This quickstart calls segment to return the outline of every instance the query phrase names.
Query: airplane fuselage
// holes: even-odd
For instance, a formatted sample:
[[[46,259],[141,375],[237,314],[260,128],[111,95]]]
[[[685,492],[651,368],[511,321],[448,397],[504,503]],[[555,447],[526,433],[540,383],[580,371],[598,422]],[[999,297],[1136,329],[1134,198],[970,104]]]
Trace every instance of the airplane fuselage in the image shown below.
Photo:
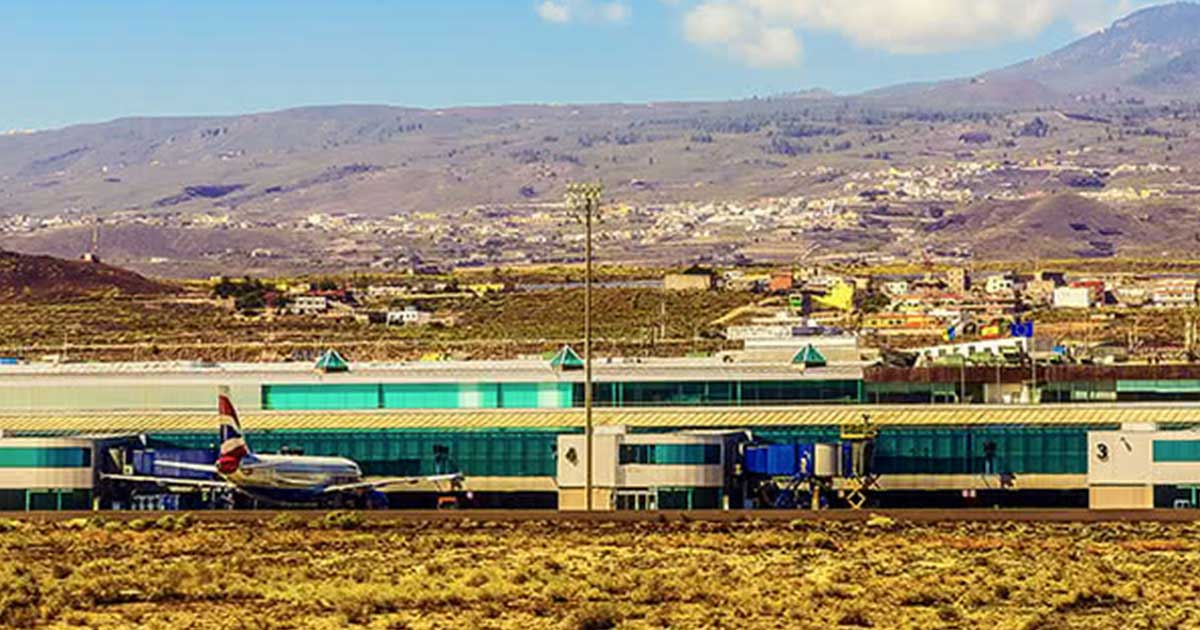
[[[269,501],[289,503],[309,503],[320,499],[328,487],[355,483],[362,480],[361,469],[354,461],[339,457],[325,457],[257,454],[242,461],[236,470],[223,478],[247,494]]]

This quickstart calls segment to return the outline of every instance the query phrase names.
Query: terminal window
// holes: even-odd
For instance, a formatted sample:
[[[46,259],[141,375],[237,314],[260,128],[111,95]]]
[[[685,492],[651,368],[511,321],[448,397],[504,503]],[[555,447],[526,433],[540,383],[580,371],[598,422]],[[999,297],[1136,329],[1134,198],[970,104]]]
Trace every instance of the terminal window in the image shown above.
[[[717,465],[721,463],[721,446],[713,444],[626,444],[619,447],[619,463],[623,465],[628,464],[689,465]]]
[[[1200,462],[1200,440],[1159,440],[1153,442],[1153,461],[1158,462]]]
[[[0,451],[0,468],[86,468],[91,466],[91,450],[87,448],[63,447],[2,447]]]

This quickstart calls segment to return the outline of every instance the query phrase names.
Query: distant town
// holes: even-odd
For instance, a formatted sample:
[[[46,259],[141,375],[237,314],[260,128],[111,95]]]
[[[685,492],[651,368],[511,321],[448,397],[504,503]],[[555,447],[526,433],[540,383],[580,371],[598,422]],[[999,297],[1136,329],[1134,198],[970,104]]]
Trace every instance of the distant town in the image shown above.
[[[600,289],[644,295],[659,293],[686,295],[723,294],[734,299],[703,306],[688,315],[702,319],[691,326],[692,340],[705,339],[708,352],[744,351],[779,346],[767,361],[788,360],[806,341],[827,352],[831,343],[842,361],[888,360],[891,350],[910,354],[907,365],[939,365],[947,362],[1018,363],[1037,351],[1045,358],[1067,363],[1169,362],[1195,359],[1199,319],[1191,315],[1200,304],[1200,272],[1082,272],[1045,269],[1027,273],[999,270],[973,272],[962,266],[929,269],[912,273],[859,273],[815,265],[795,268],[722,269],[697,265],[653,278],[653,270],[629,270],[627,278],[598,280]],[[247,321],[305,319],[317,322],[352,321],[365,326],[452,329],[484,304],[503,304],[506,296],[528,296],[533,302],[553,293],[578,294],[581,282],[508,275],[497,268],[492,275],[382,276],[375,280],[266,280],[213,277],[206,284],[220,305]],[[682,314],[667,312],[663,301],[663,312],[643,325]],[[568,306],[565,315],[578,322],[579,313]],[[737,352],[729,360],[748,360]],[[664,327],[658,338],[670,339]],[[734,304],[724,312],[719,303]]]
[[[1051,195],[1052,189],[1006,184],[1023,179],[1045,180],[1084,199],[1120,206],[1193,200],[1200,195],[1200,184],[1185,182],[1105,187],[1108,178],[1181,173],[1180,166],[1150,162],[1120,163],[1096,175],[1097,167],[1081,155],[1058,155],[1020,161],[976,161],[969,159],[903,169],[890,166],[870,171],[844,171],[820,166],[809,171],[789,173],[789,177],[837,180],[840,184],[828,193],[737,202],[617,203],[606,207],[598,235],[608,261],[674,262],[658,252],[702,263],[726,265],[802,256],[833,262],[854,260],[880,264],[906,258],[898,251],[906,245],[920,249],[923,237],[951,225],[954,206],[979,202],[1027,201]],[[422,273],[466,267],[579,262],[584,248],[577,220],[558,202],[474,206],[452,221],[437,212],[412,212],[381,217],[352,213],[313,213],[298,219],[242,218],[232,212],[117,211],[100,215],[74,211],[47,216],[0,215],[0,235],[31,236],[74,228],[97,238],[103,250],[106,232],[136,226],[156,228],[223,231],[263,231],[303,236],[308,246],[232,248],[215,248],[200,255],[211,261],[249,261],[235,264],[284,268],[341,266]],[[1093,231],[1091,255],[1111,257],[1114,228],[1091,226],[1084,220],[1071,225],[1079,232]],[[941,261],[970,260],[975,253],[969,243],[924,249]],[[166,256],[151,256],[132,262],[141,270],[181,262]],[[887,242],[872,254],[869,243]],[[823,238],[836,239],[822,246]]]

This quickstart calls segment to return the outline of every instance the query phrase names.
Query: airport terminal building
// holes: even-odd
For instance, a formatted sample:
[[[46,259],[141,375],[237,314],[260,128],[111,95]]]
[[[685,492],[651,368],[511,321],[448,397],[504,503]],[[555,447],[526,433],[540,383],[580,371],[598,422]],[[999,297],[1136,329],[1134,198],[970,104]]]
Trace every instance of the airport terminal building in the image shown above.
[[[113,440],[149,450],[200,451],[216,447],[215,397],[218,386],[228,386],[253,447],[258,451],[346,456],[358,462],[367,476],[430,475],[459,469],[466,475],[470,506],[556,508],[564,496],[560,437],[583,434],[583,376],[573,355],[553,360],[478,361],[340,365],[156,363],[0,365],[0,509],[65,508],[95,503],[97,481],[85,471],[131,464],[111,461]],[[880,368],[851,363],[829,364],[810,356],[807,361],[747,363],[707,359],[659,359],[599,361],[595,364],[595,421],[631,443],[671,445],[687,432],[735,432],[765,443],[809,443],[836,440],[841,427],[866,418],[880,429],[875,448],[878,502],[887,505],[919,505],[924,501],[1038,505],[1087,504],[1090,433],[1137,425],[1172,430],[1200,425],[1200,366],[1065,366],[1040,370],[1035,380],[1026,368]],[[702,483],[648,456],[646,461],[596,463],[639,466],[636,486],[611,490],[602,501],[606,507],[636,509],[652,506],[741,507],[745,498],[709,472]],[[432,506],[432,489],[416,489],[393,496],[394,505]],[[1163,501],[1176,501],[1173,489],[1158,489]],[[649,453],[691,452],[671,448],[644,450]],[[650,498],[618,503],[618,495]],[[736,466],[728,454],[720,465]]]

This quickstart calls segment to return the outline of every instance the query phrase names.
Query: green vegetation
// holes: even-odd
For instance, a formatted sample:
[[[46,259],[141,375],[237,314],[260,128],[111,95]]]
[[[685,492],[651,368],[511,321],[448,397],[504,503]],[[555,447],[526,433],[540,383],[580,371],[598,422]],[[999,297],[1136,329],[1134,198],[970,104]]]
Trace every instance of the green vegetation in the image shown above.
[[[1123,523],[1079,524],[989,523],[913,524],[878,516],[864,522],[819,522],[493,523],[472,521],[376,522],[346,512],[327,516],[293,516],[284,528],[261,523],[193,524],[184,532],[156,527],[69,527],[62,524],[34,524],[0,533],[0,628],[77,627],[108,629],[140,627],[255,628],[672,628],[726,627],[1037,628],[1195,627],[1200,621],[1200,606],[1193,597],[1194,559],[1200,549],[1198,524]]]
[[[260,280],[248,276],[236,281],[222,277],[212,288],[212,297],[220,299],[232,299],[236,310],[248,314],[256,314],[269,307],[278,308],[286,305],[285,299],[276,292],[274,288]]]

